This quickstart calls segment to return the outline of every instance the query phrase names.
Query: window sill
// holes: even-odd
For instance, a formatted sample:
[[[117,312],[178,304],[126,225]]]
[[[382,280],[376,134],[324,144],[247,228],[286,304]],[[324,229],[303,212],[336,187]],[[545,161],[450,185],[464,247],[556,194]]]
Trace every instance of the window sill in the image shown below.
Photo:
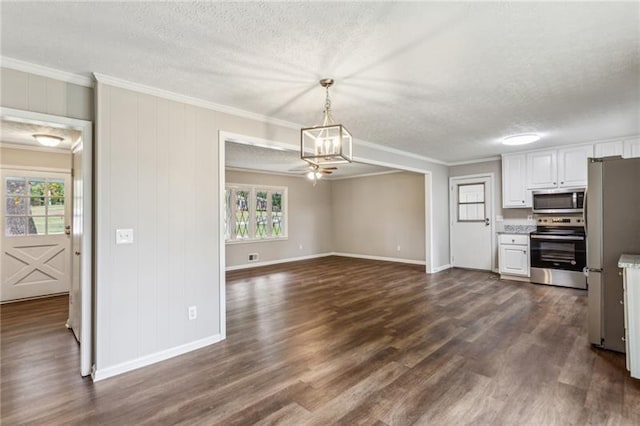
[[[231,240],[227,240],[226,239],[225,244],[229,245],[233,245],[247,243],[260,243],[273,242],[284,241],[288,240],[288,237],[284,236],[286,237],[269,238],[261,239],[253,239]]]

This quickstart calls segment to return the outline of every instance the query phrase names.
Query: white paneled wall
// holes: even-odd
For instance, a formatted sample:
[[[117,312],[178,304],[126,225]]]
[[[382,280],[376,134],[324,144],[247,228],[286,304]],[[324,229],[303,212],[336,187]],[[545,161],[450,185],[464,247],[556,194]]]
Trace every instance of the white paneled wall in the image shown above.
[[[96,166],[97,218],[97,316],[96,357],[97,377],[105,377],[146,363],[150,359],[159,360],[184,349],[220,340],[220,310],[218,200],[218,126],[216,112],[98,83],[97,94],[97,162]],[[134,229],[134,244],[115,245],[116,229]],[[196,320],[188,320],[188,306],[197,306],[198,316]]]
[[[16,109],[87,120],[93,120],[93,88],[86,87],[24,72],[2,67],[0,79],[0,93],[2,106]]]

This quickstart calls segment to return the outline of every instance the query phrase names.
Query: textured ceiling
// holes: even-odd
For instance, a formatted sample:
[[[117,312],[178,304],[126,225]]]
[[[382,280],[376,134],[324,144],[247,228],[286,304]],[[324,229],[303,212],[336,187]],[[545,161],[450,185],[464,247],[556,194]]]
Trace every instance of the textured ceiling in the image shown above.
[[[304,161],[300,159],[300,154],[298,151],[278,150],[239,143],[227,142],[225,148],[225,161],[227,167],[251,170],[294,174],[303,176],[306,172],[308,164]],[[327,178],[331,179],[335,178],[350,177],[375,173],[388,172],[395,170],[367,164],[357,163],[347,164],[337,165],[337,169]]]
[[[58,128],[8,120],[2,120],[0,138],[1,141],[15,144],[35,146],[42,147],[33,137],[34,134],[46,134],[58,136],[64,138],[56,149],[70,150],[72,144],[76,142],[81,135],[80,131],[72,129]]]
[[[315,124],[320,120],[324,94],[316,80],[332,76],[337,82],[332,92],[334,115],[359,139],[450,162],[487,157],[519,148],[504,148],[498,139],[511,133],[537,131],[545,135],[537,147],[640,134],[640,2],[525,2],[335,3],[243,2],[237,3],[131,2],[105,3],[30,2],[2,2],[2,55],[84,75],[94,71],[305,125]]]

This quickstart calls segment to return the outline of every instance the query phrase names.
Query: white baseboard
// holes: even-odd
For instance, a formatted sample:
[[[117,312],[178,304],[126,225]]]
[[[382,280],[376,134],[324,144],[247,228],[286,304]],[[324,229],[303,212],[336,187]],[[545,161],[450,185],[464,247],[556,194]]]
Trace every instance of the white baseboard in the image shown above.
[[[321,254],[316,254],[296,257],[280,259],[268,261],[256,262],[238,265],[228,266],[225,269],[225,271],[231,271],[257,267],[266,266],[283,263],[293,262],[297,261],[306,260],[334,255],[334,253],[319,253]]]
[[[95,370],[92,374],[92,378],[94,382],[102,380],[111,377],[172,358],[186,353],[218,342],[222,340],[221,335],[217,334],[199,340],[161,351],[132,360],[121,363],[113,366]]]
[[[450,264],[445,264],[447,265],[442,265],[437,267],[433,267],[429,273],[435,273],[439,272],[452,268],[452,265]]]
[[[357,258],[375,260],[394,262],[412,264],[421,265],[425,265],[426,263],[425,261],[408,259],[378,256],[367,255],[361,254],[345,253],[339,252],[334,252],[330,254],[336,256]]]

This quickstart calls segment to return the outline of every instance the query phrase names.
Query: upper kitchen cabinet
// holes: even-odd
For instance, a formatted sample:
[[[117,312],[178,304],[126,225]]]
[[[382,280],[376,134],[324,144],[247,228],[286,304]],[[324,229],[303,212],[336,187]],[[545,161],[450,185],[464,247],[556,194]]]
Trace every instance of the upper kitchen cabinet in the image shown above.
[[[583,187],[587,185],[587,172],[588,158],[593,157],[594,153],[594,149],[592,144],[576,146],[558,149],[558,187]]]
[[[589,157],[593,157],[593,144],[566,147],[555,150],[539,151],[527,153],[527,185],[528,189],[542,189],[586,186],[587,180],[587,162]]]
[[[528,189],[552,188],[557,187],[557,181],[558,167],[557,163],[558,155],[557,150],[551,150],[547,151],[541,151],[528,153],[526,154],[527,166],[527,185]]]
[[[531,207],[532,203],[531,196],[531,191],[527,189],[526,154],[508,154],[502,156],[502,182],[503,208],[516,208]]]
[[[617,141],[599,142],[594,145],[594,158],[600,158],[614,156],[622,156],[624,151],[623,148],[623,141],[619,140]]]
[[[640,157],[640,138],[636,139],[624,141],[624,145],[623,158],[633,158]]]

